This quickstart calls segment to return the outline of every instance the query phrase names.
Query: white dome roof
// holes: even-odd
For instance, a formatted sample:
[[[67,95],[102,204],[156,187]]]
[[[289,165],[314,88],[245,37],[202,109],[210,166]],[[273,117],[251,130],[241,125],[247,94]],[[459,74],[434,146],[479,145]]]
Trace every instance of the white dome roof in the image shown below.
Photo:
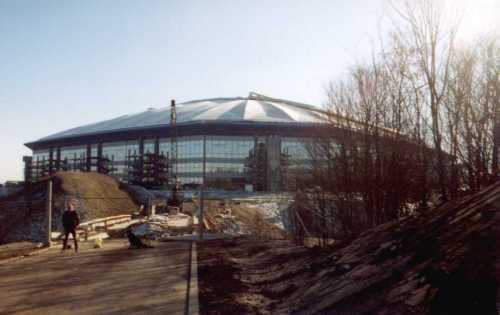
[[[325,121],[326,116],[324,112],[313,106],[272,98],[253,93],[250,93],[249,97],[245,98],[240,97],[232,98],[218,98],[193,101],[182,103],[176,105],[177,117],[177,125],[182,124],[203,121],[246,122],[279,123],[321,123]],[[39,140],[50,140],[61,138],[131,129],[138,129],[151,127],[166,126],[170,125],[170,107],[157,109],[151,108],[143,112],[122,116],[112,119],[71,129],[48,136]]]

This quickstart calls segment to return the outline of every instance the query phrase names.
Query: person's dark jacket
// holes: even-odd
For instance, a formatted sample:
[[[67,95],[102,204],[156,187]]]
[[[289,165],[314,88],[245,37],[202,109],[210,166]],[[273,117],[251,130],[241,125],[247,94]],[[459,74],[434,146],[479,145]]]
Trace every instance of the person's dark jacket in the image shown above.
[[[73,230],[79,225],[80,221],[79,217],[76,211],[73,211],[67,210],[63,212],[62,221],[64,229],[69,230]]]

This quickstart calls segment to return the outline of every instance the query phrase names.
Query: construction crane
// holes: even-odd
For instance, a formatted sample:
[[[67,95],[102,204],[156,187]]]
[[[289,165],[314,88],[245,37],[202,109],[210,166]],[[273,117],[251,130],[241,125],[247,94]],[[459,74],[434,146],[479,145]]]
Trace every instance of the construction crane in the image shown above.
[[[176,107],[175,100],[171,100],[171,104],[170,127],[171,131],[170,140],[170,168],[171,190],[171,194],[167,202],[167,206],[172,207],[176,207],[182,210],[182,206],[183,200],[180,190],[180,186],[177,174],[178,173],[177,158],[178,158],[177,137],[178,134],[177,129],[176,118],[177,120],[176,111]]]
[[[171,99],[171,106],[170,125],[172,132],[170,139],[171,141],[170,153],[171,163],[171,173],[173,176],[174,183],[173,181],[174,186],[176,186],[178,181],[177,174],[177,135],[176,112],[176,107],[175,100]]]

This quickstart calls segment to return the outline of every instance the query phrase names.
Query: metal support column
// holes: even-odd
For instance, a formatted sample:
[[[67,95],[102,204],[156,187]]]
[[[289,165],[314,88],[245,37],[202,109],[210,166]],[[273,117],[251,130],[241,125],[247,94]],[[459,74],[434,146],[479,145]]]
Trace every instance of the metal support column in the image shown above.
[[[56,159],[55,163],[56,171],[60,171],[61,169],[61,148],[59,145],[56,150]]]
[[[49,150],[49,162],[48,171],[49,175],[52,175],[54,172],[54,161],[53,154],[54,156],[53,147],[50,147]]]
[[[46,207],[46,244],[49,248],[51,245],[51,236],[52,208],[52,180],[49,179],[47,183]]]
[[[86,147],[86,171],[89,172],[91,171],[91,154],[91,145],[89,142]]]
[[[98,173],[102,173],[103,172],[102,159],[102,144],[100,141],[97,146],[97,171]]]
[[[138,177],[136,177],[136,180],[141,183],[143,183],[144,179],[144,161],[145,163],[144,156],[144,138],[141,137],[139,140],[139,160],[138,158],[139,163],[138,167],[136,170],[137,174],[138,172]]]
[[[199,223],[199,236],[201,241],[203,239],[204,227],[204,195],[206,176],[206,137],[204,134],[203,139],[203,155],[202,182],[200,188],[200,203],[199,220],[198,225]]]
[[[275,135],[271,135],[267,137],[266,146],[266,184],[266,190],[274,192],[280,190],[281,176],[281,171],[280,173],[281,165],[281,144],[280,137]]]
[[[159,137],[156,137],[154,141],[154,153],[156,156],[160,155],[159,144]]]

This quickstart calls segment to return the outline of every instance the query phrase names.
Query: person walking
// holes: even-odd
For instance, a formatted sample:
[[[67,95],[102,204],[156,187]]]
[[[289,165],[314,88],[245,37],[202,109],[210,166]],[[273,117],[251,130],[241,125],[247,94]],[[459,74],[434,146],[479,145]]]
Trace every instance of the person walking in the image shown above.
[[[62,220],[65,236],[61,253],[67,248],[67,243],[70,232],[74,240],[75,252],[78,252],[78,244],[77,240],[76,229],[79,225],[80,221],[78,214],[75,210],[73,204],[69,203],[67,209],[63,212]]]

